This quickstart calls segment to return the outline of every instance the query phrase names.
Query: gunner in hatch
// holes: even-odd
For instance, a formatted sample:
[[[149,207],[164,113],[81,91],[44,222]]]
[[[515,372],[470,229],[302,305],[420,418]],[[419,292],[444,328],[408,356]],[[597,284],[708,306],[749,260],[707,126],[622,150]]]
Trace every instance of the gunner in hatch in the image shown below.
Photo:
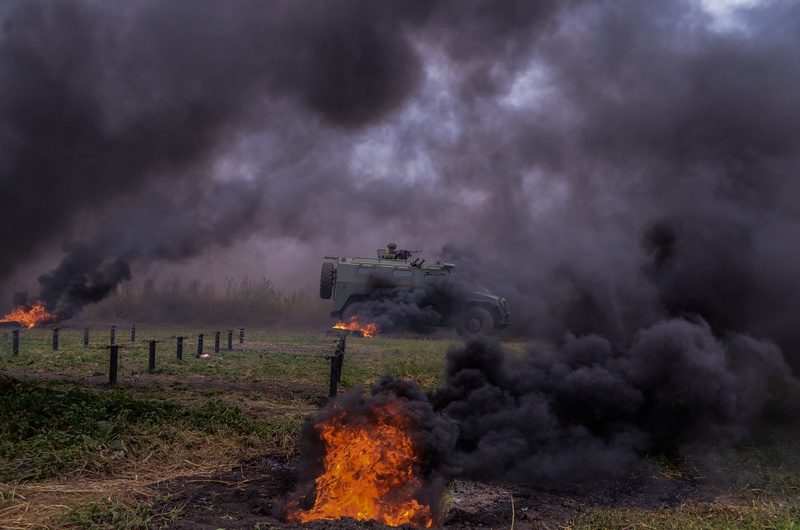
[[[383,253],[383,259],[397,259],[397,250],[396,252],[397,247],[396,243],[390,242],[387,246]]]

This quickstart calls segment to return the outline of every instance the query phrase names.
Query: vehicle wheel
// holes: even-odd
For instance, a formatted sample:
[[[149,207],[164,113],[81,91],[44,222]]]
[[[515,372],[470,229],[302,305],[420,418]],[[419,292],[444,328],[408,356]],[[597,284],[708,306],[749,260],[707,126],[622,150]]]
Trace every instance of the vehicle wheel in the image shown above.
[[[320,280],[320,297],[323,299],[330,299],[332,295],[335,276],[335,268],[333,263],[329,262],[324,262],[322,265]]]
[[[494,320],[489,311],[482,307],[468,307],[460,316],[457,321],[456,329],[460,337],[486,336],[491,335],[494,329]]]
[[[348,322],[352,317],[357,315],[360,310],[364,307],[364,302],[354,302],[347,306],[347,307],[342,314],[342,322]]]

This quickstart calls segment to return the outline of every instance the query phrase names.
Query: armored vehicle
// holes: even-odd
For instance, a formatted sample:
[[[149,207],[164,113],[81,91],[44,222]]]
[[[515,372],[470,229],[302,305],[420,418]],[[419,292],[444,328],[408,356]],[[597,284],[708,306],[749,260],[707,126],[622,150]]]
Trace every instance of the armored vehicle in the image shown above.
[[[348,258],[326,256],[322,265],[320,279],[320,298],[333,300],[333,308],[330,314],[342,321],[349,321],[352,317],[366,312],[375,315],[376,309],[386,308],[387,304],[373,303],[375,299],[375,279],[380,278],[382,282],[396,288],[407,288],[408,292],[420,289],[427,290],[451,276],[455,268],[455,264],[441,263],[427,265],[419,258],[411,259],[411,251],[398,251],[400,258],[388,259],[383,257],[383,250],[379,249],[377,258],[358,257]],[[502,329],[510,325],[510,315],[505,299],[484,291],[467,291],[460,298],[456,307],[440,315],[434,326],[455,328],[460,336],[490,335],[495,329]]]

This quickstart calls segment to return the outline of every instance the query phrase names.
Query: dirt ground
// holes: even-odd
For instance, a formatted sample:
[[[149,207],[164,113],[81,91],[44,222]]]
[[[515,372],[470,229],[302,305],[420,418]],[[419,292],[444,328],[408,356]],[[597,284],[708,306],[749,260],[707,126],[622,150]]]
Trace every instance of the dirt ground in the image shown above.
[[[632,478],[560,488],[539,488],[505,484],[494,484],[455,480],[448,488],[449,506],[438,526],[455,530],[478,528],[510,528],[513,520],[516,529],[554,529],[569,526],[570,522],[591,507],[634,507],[654,509],[676,506],[686,500],[710,500],[710,492],[702,492],[696,480],[653,475],[641,475]],[[343,529],[390,528],[374,522],[361,522],[353,520],[317,521],[299,525],[282,523],[274,512],[282,503],[293,486],[293,462],[264,457],[211,477],[196,478],[186,477],[162,484],[160,488],[163,499],[154,506],[152,529],[247,530],[270,528]]]
[[[686,473],[668,476],[656,465],[642,462],[639,468],[626,477],[559,487],[539,487],[460,480],[448,484],[444,513],[437,526],[454,530],[481,528],[512,528],[523,530],[568,528],[577,517],[593,507],[635,508],[655,510],[676,507],[688,500],[695,502],[713,502],[718,493],[707,478],[689,478]],[[270,528],[340,529],[391,528],[373,521],[338,520],[334,521],[315,521],[301,525],[284,523],[280,519],[280,508],[295,484],[296,459],[285,460],[266,455],[260,458],[242,463],[234,468],[211,476],[184,477],[156,486],[162,500],[155,503],[151,529],[246,530]],[[318,387],[273,386],[272,392],[283,397],[293,396],[308,403],[318,400],[321,407],[325,401]],[[198,382],[198,384],[223,385],[228,391],[249,392],[248,383]]]

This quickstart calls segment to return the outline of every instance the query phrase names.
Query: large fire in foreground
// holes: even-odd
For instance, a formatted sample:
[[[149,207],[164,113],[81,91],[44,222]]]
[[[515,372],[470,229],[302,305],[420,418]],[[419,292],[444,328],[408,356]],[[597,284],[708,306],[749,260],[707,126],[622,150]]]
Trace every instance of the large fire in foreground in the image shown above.
[[[342,408],[334,405],[333,415],[325,421],[315,426],[325,446],[324,471],[315,481],[316,499],[311,510],[302,510],[294,500],[287,506],[286,517],[287,522],[305,522],[318,519],[332,520],[347,517],[359,520],[373,520],[389,526],[397,526],[407,523],[419,527],[430,527],[434,525],[430,507],[420,503],[415,497],[421,485],[417,474],[421,458],[411,438],[412,422],[397,403],[390,402],[371,407],[365,414],[349,414]]]
[[[333,326],[333,329],[338,329],[356,331],[360,331],[364,337],[374,337],[380,330],[376,324],[365,322],[357,316],[353,315],[348,322],[339,322]]]
[[[58,320],[56,316],[45,309],[44,305],[40,300],[35,303],[17,307],[10,313],[0,320],[0,322],[17,322],[30,328],[40,324],[52,323]]]

